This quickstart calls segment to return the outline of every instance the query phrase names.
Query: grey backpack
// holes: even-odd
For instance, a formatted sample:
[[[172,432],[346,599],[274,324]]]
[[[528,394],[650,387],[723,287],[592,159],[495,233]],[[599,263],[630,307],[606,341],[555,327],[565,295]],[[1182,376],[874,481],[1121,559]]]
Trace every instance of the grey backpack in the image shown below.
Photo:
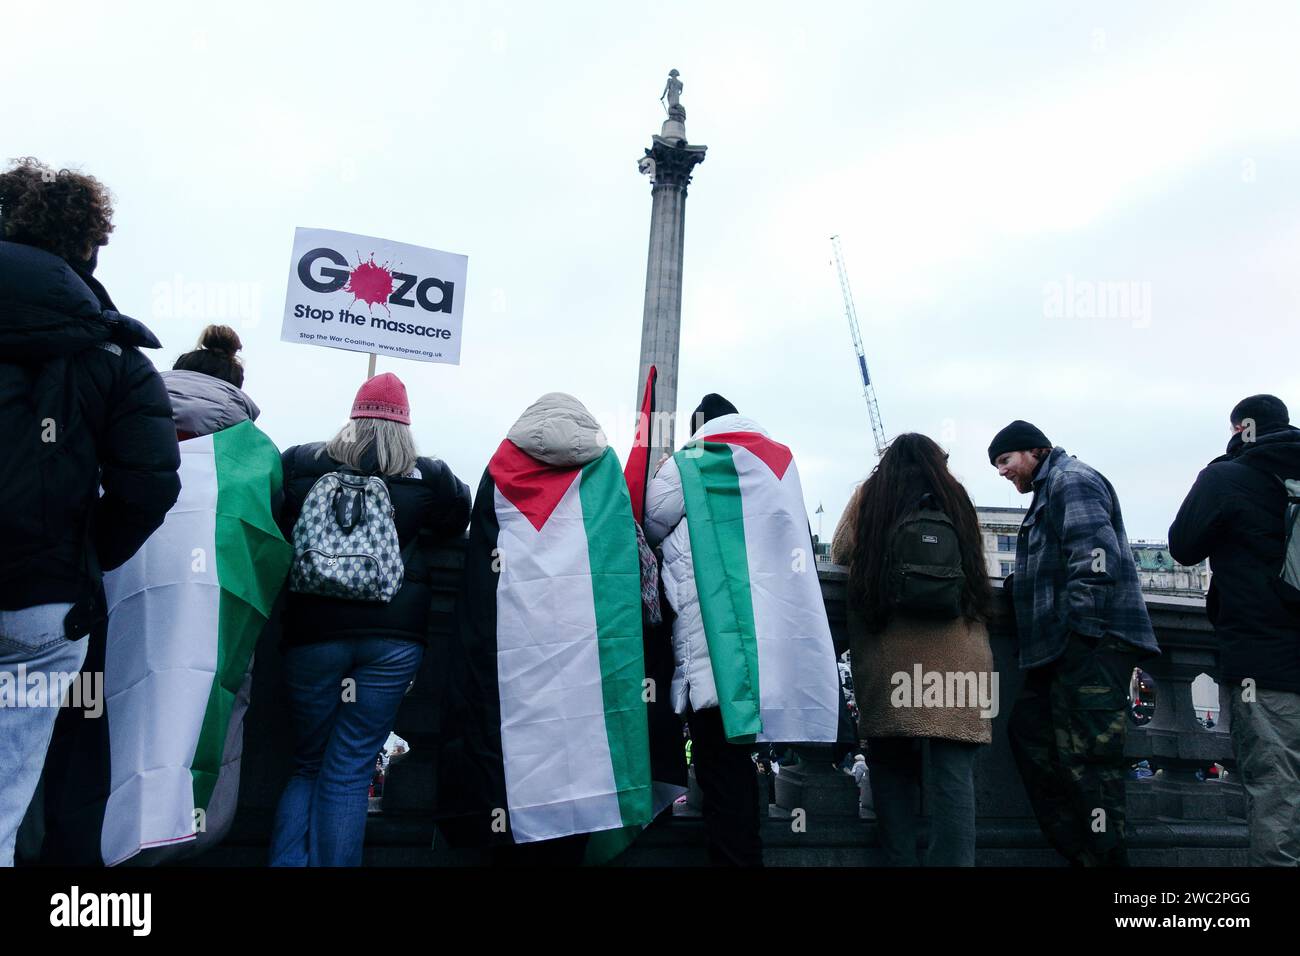
[[[1284,555],[1283,564],[1275,583],[1275,589],[1284,602],[1296,610],[1300,610],[1300,479],[1293,478],[1289,479],[1276,476],[1287,496],[1284,518]]]
[[[403,585],[405,571],[387,483],[378,477],[338,471],[325,474],[311,486],[293,529],[294,558],[288,583],[292,591],[334,598],[383,603],[388,603]]]

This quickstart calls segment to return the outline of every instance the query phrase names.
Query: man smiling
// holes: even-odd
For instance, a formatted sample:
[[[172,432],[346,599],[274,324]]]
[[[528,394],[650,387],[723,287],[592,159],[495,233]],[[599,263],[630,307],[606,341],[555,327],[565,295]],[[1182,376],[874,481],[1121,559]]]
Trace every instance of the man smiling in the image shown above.
[[[1075,866],[1125,865],[1125,736],[1128,718],[1127,690],[1136,661],[1159,652],[1147,613],[1114,488],[1099,472],[1051,444],[1040,429],[1019,419],[997,433],[989,448],[989,462],[1022,493],[1034,496],[1019,532],[1012,588],[1024,684],[1008,721],[1011,746],[1039,823],[1049,842]]]

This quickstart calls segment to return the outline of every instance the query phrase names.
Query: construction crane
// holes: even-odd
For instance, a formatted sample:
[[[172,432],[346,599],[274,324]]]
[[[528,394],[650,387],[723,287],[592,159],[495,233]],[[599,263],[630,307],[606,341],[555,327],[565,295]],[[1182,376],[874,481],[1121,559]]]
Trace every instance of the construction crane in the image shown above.
[[[831,239],[836,267],[844,301],[846,317],[849,325],[863,383],[864,394],[867,404],[877,456],[883,455],[887,443],[874,388],[871,382],[865,355],[858,321],[842,253],[839,236],[834,234]]]

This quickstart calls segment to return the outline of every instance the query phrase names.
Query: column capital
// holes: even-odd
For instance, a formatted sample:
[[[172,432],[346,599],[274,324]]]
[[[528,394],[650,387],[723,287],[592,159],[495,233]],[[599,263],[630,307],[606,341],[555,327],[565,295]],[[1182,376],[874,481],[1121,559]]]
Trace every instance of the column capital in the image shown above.
[[[690,182],[693,168],[705,159],[707,147],[700,145],[688,145],[684,139],[669,139],[656,134],[652,139],[652,146],[645,149],[645,157],[641,163],[642,171],[650,174],[654,185],[665,185],[678,186],[684,189]]]

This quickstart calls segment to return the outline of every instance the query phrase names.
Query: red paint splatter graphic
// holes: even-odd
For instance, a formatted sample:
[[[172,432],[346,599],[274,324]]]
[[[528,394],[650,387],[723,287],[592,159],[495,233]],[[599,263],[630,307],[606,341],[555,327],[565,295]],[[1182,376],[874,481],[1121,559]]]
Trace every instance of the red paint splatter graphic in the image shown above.
[[[394,289],[392,273],[387,266],[382,266],[375,264],[373,252],[368,262],[362,262],[351,271],[350,277],[344,291],[352,293],[354,297],[353,302],[365,301],[369,310],[373,311],[373,304],[381,304],[391,314],[387,302]]]

